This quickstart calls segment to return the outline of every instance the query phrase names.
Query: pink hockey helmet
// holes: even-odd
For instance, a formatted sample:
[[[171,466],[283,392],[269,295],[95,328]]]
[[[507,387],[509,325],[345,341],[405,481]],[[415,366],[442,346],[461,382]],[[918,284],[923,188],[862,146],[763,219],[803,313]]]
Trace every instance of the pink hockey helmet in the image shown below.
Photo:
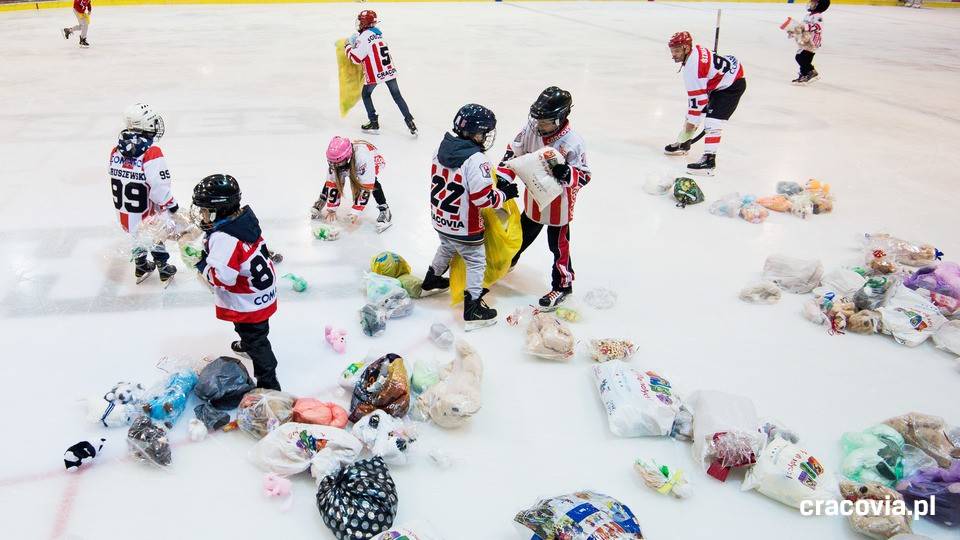
[[[340,165],[347,161],[352,157],[353,151],[353,143],[347,138],[339,136],[335,136],[331,140],[326,151],[326,157],[328,162],[332,165]]]

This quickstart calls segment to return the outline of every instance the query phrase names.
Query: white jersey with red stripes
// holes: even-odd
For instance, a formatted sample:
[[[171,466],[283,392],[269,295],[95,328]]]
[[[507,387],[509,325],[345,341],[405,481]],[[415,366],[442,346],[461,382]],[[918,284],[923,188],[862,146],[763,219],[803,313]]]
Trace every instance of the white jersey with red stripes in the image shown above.
[[[508,146],[508,151],[517,156],[527,154],[548,146],[552,147],[560,153],[571,168],[570,184],[565,186],[561,194],[546,208],[542,208],[525,188],[524,195],[524,211],[528,218],[540,224],[555,226],[567,225],[572,219],[575,201],[579,190],[589,182],[591,173],[586,158],[584,141],[571,127],[568,120],[555,134],[544,137],[538,133],[535,121],[530,120]]]
[[[261,235],[254,243],[246,243],[224,232],[216,231],[209,235],[205,241],[206,259],[207,264],[203,271],[203,276],[214,287],[217,318],[226,321],[246,323],[257,323],[268,319],[276,310],[276,273],[265,243]]]
[[[801,24],[800,33],[797,37],[798,44],[800,45],[801,50],[806,50],[810,52],[814,52],[821,47],[822,41],[822,13],[808,13],[804,18]]]
[[[362,189],[362,193],[354,193],[353,209],[357,211],[364,211],[381,172],[386,165],[385,160],[377,148],[369,142],[357,140],[353,142],[353,152],[354,168],[357,179]],[[337,173],[332,167],[328,169],[327,179],[323,190],[326,195],[326,208],[336,210],[341,205],[342,193],[351,182],[349,169],[344,169]]]
[[[682,67],[682,74],[688,97],[687,121],[692,124],[698,125],[703,115],[703,111],[709,100],[709,94],[714,91],[726,89],[737,80],[744,77],[743,65],[732,55],[722,56],[713,54],[708,48],[699,45],[695,45]]]
[[[360,33],[356,40],[352,42],[348,41],[345,49],[347,57],[354,63],[362,66],[365,78],[365,84],[374,84],[388,81],[397,77],[397,70],[389,53],[388,47],[382,36],[381,31],[375,27],[371,27]]]
[[[136,233],[140,224],[144,219],[177,204],[172,192],[171,176],[161,149],[155,145],[148,148],[144,154],[137,158],[128,158],[122,155],[117,146],[111,151],[109,171],[114,205],[120,223],[124,230],[132,234]]]
[[[493,208],[500,208],[505,200],[503,193],[493,185],[492,166],[485,154],[479,150],[465,160],[459,168],[449,168],[442,165],[435,153],[431,170],[431,212],[435,230],[445,236],[464,242],[482,242],[484,230],[480,209],[488,207]]]

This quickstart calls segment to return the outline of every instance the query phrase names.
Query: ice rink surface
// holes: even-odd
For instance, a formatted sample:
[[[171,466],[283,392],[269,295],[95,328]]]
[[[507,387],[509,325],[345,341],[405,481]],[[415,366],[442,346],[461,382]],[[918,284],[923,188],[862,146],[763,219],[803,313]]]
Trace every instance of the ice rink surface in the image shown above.
[[[884,336],[832,336],[800,317],[801,298],[789,295],[776,306],[746,305],[735,297],[772,252],[821,259],[827,269],[861,262],[861,235],[879,230],[936,244],[951,260],[960,260],[958,175],[954,167],[960,119],[952,98],[960,86],[960,62],[956,53],[960,11],[834,6],[825,14],[824,46],[814,61],[823,79],[809,87],[793,87],[795,45],[777,28],[786,16],[803,17],[803,5],[724,4],[720,50],[744,63],[749,89],[724,133],[717,177],[701,181],[708,203],[683,210],[640,189],[651,175],[674,176],[688,161],[660,153],[679,130],[686,101],[682,82],[664,44],[672,32],[685,29],[710,46],[717,4],[601,3],[373,4],[399,70],[399,84],[421,128],[420,139],[410,139],[385,88],[374,93],[384,130],[371,139],[388,160],[382,181],[396,220],[392,230],[374,234],[375,209],[367,210],[362,227],[334,244],[313,240],[307,212],[325,177],[324,148],[331,135],[361,136],[362,106],[339,119],[333,41],[351,33],[359,4],[95,7],[86,51],[63,39],[59,29],[75,21],[69,10],[0,13],[0,324],[4,342],[2,407],[8,426],[0,450],[0,537],[10,539],[331,538],[315,507],[313,479],[296,478],[294,508],[286,514],[260,494],[261,473],[245,459],[253,440],[239,431],[187,444],[183,418],[174,433],[174,464],[162,471],[125,459],[125,430],[109,431],[84,423],[82,397],[100,395],[119,379],[154,383],[159,358],[226,354],[233,327],[214,318],[211,296],[182,268],[166,291],[155,278],[136,287],[112,206],[106,166],[126,105],[144,100],[163,112],[168,131],[160,143],[173,171],[175,192],[185,208],[195,182],[214,171],[234,174],[263,223],[266,242],[287,257],[277,271],[303,275],[311,287],[301,295],[282,285],[279,312],[271,322],[281,381],[291,393],[338,399],[333,380],[347,362],[389,351],[408,359],[448,356],[425,340],[430,322],[441,321],[463,336],[459,310],[440,297],[418,302],[413,317],[390,321],[385,336],[366,339],[356,321],[361,273],[374,252],[395,249],[423,274],[438,242],[428,215],[429,160],[459,105],[473,101],[492,107],[501,123],[494,159],[525,121],[528,106],[544,87],[558,84],[574,93],[573,125],[585,138],[594,179],[580,194],[571,237],[578,295],[601,285],[617,290],[620,303],[611,311],[584,310],[585,321],[572,325],[577,338],[630,337],[640,344],[632,365],[667,375],[681,394],[709,387],[750,396],[761,415],[777,418],[801,434],[803,445],[835,470],[840,462],[839,435],[915,409],[959,422],[957,362],[928,343],[911,350]],[[501,320],[515,308],[532,303],[549,289],[549,253],[542,237],[489,296],[502,323],[467,336],[485,360],[484,407],[469,426],[456,432],[423,427],[411,465],[392,468],[400,496],[399,522],[426,518],[447,540],[516,539],[511,517],[540,498],[586,488],[617,496],[637,513],[647,539],[858,539],[842,518],[809,518],[756,492],[740,492],[738,479],[721,484],[696,469],[688,445],[668,439],[620,439],[610,434],[586,356],[564,363],[543,362],[522,353],[524,331]],[[835,212],[805,220],[774,214],[762,226],[708,214],[709,202],[729,192],[772,194],[777,180],[830,182],[837,199]],[[681,502],[647,490],[631,467],[638,456],[686,469],[696,486],[695,498]],[[109,440],[100,460],[80,475],[65,475],[59,461],[67,445],[102,436]],[[347,356],[338,356],[322,342],[325,323],[349,329]],[[454,467],[441,471],[426,455],[439,447],[455,457]],[[920,522],[915,531],[938,539],[955,538],[955,531]]]

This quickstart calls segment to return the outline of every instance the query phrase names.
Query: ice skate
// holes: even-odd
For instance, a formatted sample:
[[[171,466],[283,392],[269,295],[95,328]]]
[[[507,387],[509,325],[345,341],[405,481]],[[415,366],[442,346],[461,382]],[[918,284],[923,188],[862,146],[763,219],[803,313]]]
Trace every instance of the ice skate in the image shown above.
[[[572,294],[572,290],[553,290],[548,293],[539,299],[539,305],[542,311],[553,311]]]
[[[388,205],[384,204],[385,205],[378,205],[379,214],[376,223],[376,229],[377,233],[382,233],[392,225],[392,214]]]
[[[268,250],[268,255],[271,261],[275,264],[280,264],[283,260],[283,256],[281,253]]]
[[[814,70],[804,75],[801,75],[796,79],[792,81],[793,84],[798,85],[805,85],[815,81],[819,79],[819,75],[816,70]]]
[[[469,332],[475,330],[496,324],[497,320],[497,311],[486,304],[482,297],[488,292],[488,289],[483,289],[479,298],[473,300],[469,292],[464,291],[464,311],[465,331]]]
[[[177,272],[177,267],[171,264],[163,264],[157,266],[159,271],[159,277],[161,282],[164,286],[164,288],[168,287]]]
[[[691,146],[689,141],[681,143],[673,143],[668,145],[664,148],[664,152],[666,155],[677,156],[687,155],[689,150]]]
[[[431,266],[428,270],[426,275],[423,280],[421,287],[422,293],[421,298],[442,292],[449,289],[449,279],[435,274]]]
[[[311,220],[318,220],[322,218],[323,214],[324,207],[326,203],[325,199],[318,199],[311,208]]]
[[[368,123],[361,126],[361,131],[372,134],[378,134],[380,126],[379,125],[378,120],[370,120]]]
[[[405,121],[406,125],[409,129],[410,133],[413,137],[417,137],[418,133],[418,131],[413,119],[412,118],[410,119]]]
[[[704,153],[699,162],[687,164],[687,169],[689,173],[707,176],[714,176],[716,167],[716,160],[714,154],[708,154]]]
[[[249,359],[250,357],[243,346],[241,341],[233,341],[231,344],[231,350],[236,354],[244,357]]]
[[[81,37],[79,41],[79,46],[83,48],[88,48],[89,46],[89,44],[85,38]]]
[[[153,261],[144,260],[141,262],[137,262],[135,266],[135,273],[136,283],[139,284],[146,280],[156,269],[156,265]]]
[[[71,31],[69,28],[63,28],[63,34],[65,39],[69,39],[70,36],[72,32]]]

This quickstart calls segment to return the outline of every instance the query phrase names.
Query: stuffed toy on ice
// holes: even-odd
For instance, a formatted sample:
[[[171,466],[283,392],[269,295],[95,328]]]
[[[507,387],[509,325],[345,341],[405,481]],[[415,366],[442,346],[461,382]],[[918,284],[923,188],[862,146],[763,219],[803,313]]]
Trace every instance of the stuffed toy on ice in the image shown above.
[[[955,447],[946,434],[947,427],[943,419],[935,416],[913,412],[887,420],[883,423],[890,426],[903,436],[905,443],[919,448],[936,461],[940,467],[950,467],[952,460],[960,459],[960,448]]]
[[[391,465],[401,465],[406,463],[407,458],[406,453],[409,445],[416,440],[416,435],[402,420],[395,418],[381,410],[375,410],[362,418],[352,427],[351,432],[373,455],[383,458],[384,462]]]
[[[99,397],[87,399],[87,419],[93,423],[98,423],[106,427],[120,427],[129,426],[138,415],[142,413],[142,402],[147,392],[141,384],[120,381],[105,394]]]
[[[343,354],[346,349],[346,345],[345,341],[347,333],[344,329],[335,329],[328,324],[325,328],[324,334],[326,342],[339,354]]]
[[[451,363],[442,370],[439,382],[428,388],[417,400],[416,405],[421,414],[444,428],[457,428],[467,423],[472,416],[478,412],[481,406],[481,383],[483,372],[481,359],[472,347],[466,342],[461,340],[456,342],[457,356]]]
[[[908,534],[912,532],[908,516],[896,515],[892,512],[887,512],[881,506],[879,510],[868,506],[872,511],[868,514],[852,513],[849,517],[849,521],[854,530],[871,538],[879,540],[885,540],[899,534]],[[844,499],[855,502],[859,500],[888,501],[892,504],[896,501],[903,502],[903,498],[898,492],[881,484],[869,482],[861,484],[844,479],[840,481],[839,488]]]
[[[538,357],[556,360],[567,360],[574,355],[575,339],[568,327],[551,314],[547,313],[536,313],[527,328],[526,341],[526,349],[528,353]]]
[[[90,441],[82,441],[70,446],[64,454],[64,464],[67,471],[78,470],[82,465],[95,459],[101,451],[106,440],[102,438],[99,441],[99,446],[95,447]]]

